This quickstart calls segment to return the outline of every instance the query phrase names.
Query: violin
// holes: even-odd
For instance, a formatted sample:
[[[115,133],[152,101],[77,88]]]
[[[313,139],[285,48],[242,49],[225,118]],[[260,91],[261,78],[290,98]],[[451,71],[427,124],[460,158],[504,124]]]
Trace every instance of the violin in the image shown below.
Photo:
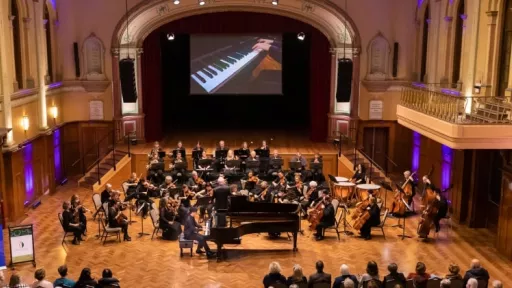
[[[195,184],[199,186],[201,186],[205,184],[205,181],[199,177],[198,176],[195,180]]]
[[[255,183],[259,182],[259,178],[256,176],[252,176],[247,180],[250,182],[255,182]]]

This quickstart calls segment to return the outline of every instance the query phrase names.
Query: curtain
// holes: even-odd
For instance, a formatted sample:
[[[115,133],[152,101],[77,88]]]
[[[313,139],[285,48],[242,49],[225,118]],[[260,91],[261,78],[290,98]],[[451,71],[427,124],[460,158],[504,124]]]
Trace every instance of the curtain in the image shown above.
[[[162,87],[161,62],[160,33],[151,33],[145,40],[143,44],[142,73],[143,99],[143,111],[145,115],[144,127],[145,129],[145,137],[147,142],[161,140],[163,135],[162,118],[162,109],[160,108],[162,104]]]

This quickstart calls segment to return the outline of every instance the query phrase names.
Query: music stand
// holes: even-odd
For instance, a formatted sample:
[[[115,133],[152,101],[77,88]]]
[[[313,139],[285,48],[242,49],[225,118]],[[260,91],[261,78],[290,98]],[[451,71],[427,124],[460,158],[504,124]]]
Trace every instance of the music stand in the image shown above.
[[[215,158],[218,159],[224,159],[228,156],[227,155],[228,150],[216,150],[215,153]]]
[[[295,170],[303,169],[302,168],[302,163],[299,161],[290,161],[289,164],[290,169]]]
[[[318,163],[310,162],[310,170],[316,169],[314,170],[319,170],[323,168],[323,163],[319,162],[321,163]]]
[[[242,160],[244,160],[249,157],[249,149],[244,150],[240,149],[234,151],[234,155],[240,157],[238,158],[242,158]]]
[[[272,159],[270,159],[270,165],[274,167],[275,166],[277,166],[282,167],[284,163],[283,159],[281,158],[274,159],[276,158]]]
[[[235,168],[235,172],[240,166],[240,162],[241,164],[240,160],[229,160],[227,161],[226,161],[225,165],[229,167],[233,167]]]
[[[169,191],[169,197],[174,198],[172,199],[176,199],[176,195],[178,195],[178,196],[182,194],[182,189],[180,188],[171,188],[167,190]]]
[[[398,223],[397,224],[392,226],[393,227],[397,227],[402,228],[402,234],[397,235],[399,238],[400,236],[403,241],[405,237],[406,238],[411,238],[413,237],[405,234],[406,218],[406,213],[403,214],[405,215],[397,217],[398,221]],[[395,183],[397,190],[399,190],[399,193],[404,194],[406,194],[405,193],[401,187]],[[403,224],[404,225],[400,224],[400,218],[404,219],[402,220]],[[408,206],[404,201],[404,204],[406,204],[406,208]],[[401,200],[403,201],[403,197]]]
[[[161,162],[157,162],[159,163],[155,163],[151,164],[150,169],[150,170],[157,171],[162,170],[160,171],[165,171],[165,163]]]
[[[160,158],[164,158],[166,156],[166,152],[164,151],[158,151],[158,157]]]
[[[139,237],[141,237],[145,236],[150,235],[149,233],[145,233],[144,230],[144,220],[143,216],[144,216],[142,211],[145,206],[149,204],[148,202],[144,201],[140,208],[139,206],[138,212],[140,213],[141,221],[141,232],[138,233]]]
[[[352,230],[353,228],[347,220],[346,217],[348,213],[348,207],[344,204],[340,203],[339,205],[342,207],[343,219],[342,218],[343,224],[343,232],[346,236],[350,236],[354,235],[354,233],[350,231],[347,231],[347,226],[349,226]]]
[[[187,162],[179,162],[174,164],[174,169],[177,170],[186,170],[187,168]]]
[[[389,191],[393,191],[392,187],[390,185],[383,181],[381,181],[380,184],[380,186],[384,188],[385,190]],[[386,205],[387,201],[387,191],[385,194],[385,198],[384,207],[388,206]]]
[[[270,153],[269,150],[261,149],[255,149],[256,155],[258,155],[260,157],[269,158]]]
[[[174,149],[173,151],[172,149],[172,154],[174,158],[177,158],[178,150],[184,160],[186,156],[185,151],[186,150],[181,149],[177,150],[179,149]]]
[[[246,161],[246,168],[253,171],[257,171],[254,169],[258,169],[259,171],[260,161],[256,160],[248,160],[250,161]]]
[[[204,196],[202,197],[197,198],[197,200],[194,206],[205,206],[212,203],[212,197],[210,196]]]

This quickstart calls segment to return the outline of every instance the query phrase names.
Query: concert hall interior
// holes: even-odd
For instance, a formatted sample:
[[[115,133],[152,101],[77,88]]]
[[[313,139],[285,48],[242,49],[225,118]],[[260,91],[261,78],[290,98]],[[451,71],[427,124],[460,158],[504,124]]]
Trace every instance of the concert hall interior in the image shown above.
[[[0,136],[2,147],[0,162],[0,287],[355,287],[512,287],[512,61],[512,0],[84,0],[1,0],[0,7]],[[391,273],[397,267],[406,277]]]

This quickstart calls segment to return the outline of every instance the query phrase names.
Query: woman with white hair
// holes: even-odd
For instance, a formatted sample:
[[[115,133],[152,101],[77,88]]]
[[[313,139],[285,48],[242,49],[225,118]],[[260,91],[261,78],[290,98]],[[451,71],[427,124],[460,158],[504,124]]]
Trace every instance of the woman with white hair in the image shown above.
[[[293,274],[287,278],[287,285],[290,286],[293,284],[299,285],[302,284],[307,284],[307,278],[304,276],[303,271],[301,266],[297,264],[295,264],[293,268]]]
[[[267,288],[271,287],[276,284],[281,284],[286,285],[286,279],[281,273],[281,268],[279,263],[277,262],[271,262],[269,266],[269,273],[264,277],[263,282],[265,288]]]
[[[352,282],[354,286],[352,287],[358,287],[359,283],[356,276],[351,274],[350,275],[349,266],[343,263],[340,267],[340,276],[336,277],[334,282],[333,284],[333,288],[336,288],[347,287],[345,283],[346,279],[350,279]]]
[[[495,288],[503,288],[503,285],[501,281],[495,280],[494,282],[493,280],[492,287]]]
[[[478,288],[478,281],[474,278],[470,278],[472,279],[469,279],[466,285],[466,288]]]

